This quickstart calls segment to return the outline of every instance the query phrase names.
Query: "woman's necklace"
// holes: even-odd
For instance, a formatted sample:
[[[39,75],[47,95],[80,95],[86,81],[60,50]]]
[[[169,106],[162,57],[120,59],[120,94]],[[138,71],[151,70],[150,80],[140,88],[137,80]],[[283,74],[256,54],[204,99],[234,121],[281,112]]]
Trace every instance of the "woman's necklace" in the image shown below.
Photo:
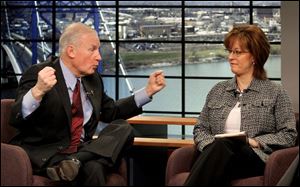
[[[245,93],[243,92],[247,91],[248,88],[250,83],[245,85],[244,83],[243,85],[238,83],[237,82],[237,86],[240,93]]]

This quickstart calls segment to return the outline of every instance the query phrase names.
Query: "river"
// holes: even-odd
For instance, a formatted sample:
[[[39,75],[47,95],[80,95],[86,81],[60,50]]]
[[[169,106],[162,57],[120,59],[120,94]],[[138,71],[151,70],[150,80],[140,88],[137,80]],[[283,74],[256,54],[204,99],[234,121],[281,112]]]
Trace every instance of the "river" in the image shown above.
[[[170,111],[181,112],[182,108],[182,88],[181,79],[166,79],[167,86],[160,92],[154,95],[152,102],[144,106],[144,110],[159,111]],[[204,80],[206,79],[198,80],[186,79],[184,93],[185,91],[185,112],[200,112],[205,102],[206,96],[211,88],[218,82],[222,81],[222,79],[218,80]],[[230,69],[230,66],[228,62],[211,62],[209,63],[203,63],[189,64],[185,66],[186,70],[186,76],[199,76],[222,77],[232,77],[233,75]],[[155,70],[162,69],[166,76],[181,76],[181,66],[166,66],[164,67],[157,67],[137,70],[127,73],[130,75],[148,75]],[[265,66],[269,78],[281,78],[281,61],[280,56],[270,56]],[[129,80],[135,89],[136,90],[141,88],[146,85],[147,78],[129,78]],[[115,90],[113,78],[105,78],[105,87],[108,95],[113,95]],[[120,78],[120,98],[122,98],[130,95],[124,78]],[[169,134],[180,134],[180,127],[171,127],[169,129]],[[191,134],[193,128],[187,128],[187,134]]]

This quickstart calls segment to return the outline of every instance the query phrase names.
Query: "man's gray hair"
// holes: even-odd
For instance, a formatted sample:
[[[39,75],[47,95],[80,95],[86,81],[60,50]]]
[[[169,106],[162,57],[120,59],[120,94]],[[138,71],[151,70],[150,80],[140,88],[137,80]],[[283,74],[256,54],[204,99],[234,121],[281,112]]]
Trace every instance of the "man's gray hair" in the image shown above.
[[[75,22],[77,23],[72,23],[65,28],[59,40],[59,53],[62,54],[67,46],[71,44],[77,45],[81,45],[78,43],[77,43],[79,38],[84,34],[92,32],[97,32],[87,25],[84,24],[80,22]]]

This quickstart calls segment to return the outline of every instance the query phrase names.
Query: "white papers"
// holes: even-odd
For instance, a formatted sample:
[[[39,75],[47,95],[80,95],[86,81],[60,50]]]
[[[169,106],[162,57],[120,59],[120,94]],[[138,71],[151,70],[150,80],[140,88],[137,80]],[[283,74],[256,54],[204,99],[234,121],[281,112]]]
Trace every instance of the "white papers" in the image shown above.
[[[247,135],[246,131],[242,131],[240,132],[234,132],[221,134],[217,134],[213,137],[215,137],[215,139],[222,138],[230,138],[246,142],[248,141]]]

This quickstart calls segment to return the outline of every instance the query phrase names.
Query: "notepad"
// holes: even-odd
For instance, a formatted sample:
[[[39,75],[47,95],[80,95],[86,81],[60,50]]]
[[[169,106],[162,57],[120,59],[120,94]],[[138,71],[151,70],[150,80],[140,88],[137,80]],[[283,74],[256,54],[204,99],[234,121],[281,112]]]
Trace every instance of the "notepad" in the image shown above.
[[[215,137],[215,139],[224,138],[230,138],[245,142],[247,143],[248,141],[248,139],[246,131],[243,131],[239,132],[233,132],[229,133],[217,134],[213,137]]]

